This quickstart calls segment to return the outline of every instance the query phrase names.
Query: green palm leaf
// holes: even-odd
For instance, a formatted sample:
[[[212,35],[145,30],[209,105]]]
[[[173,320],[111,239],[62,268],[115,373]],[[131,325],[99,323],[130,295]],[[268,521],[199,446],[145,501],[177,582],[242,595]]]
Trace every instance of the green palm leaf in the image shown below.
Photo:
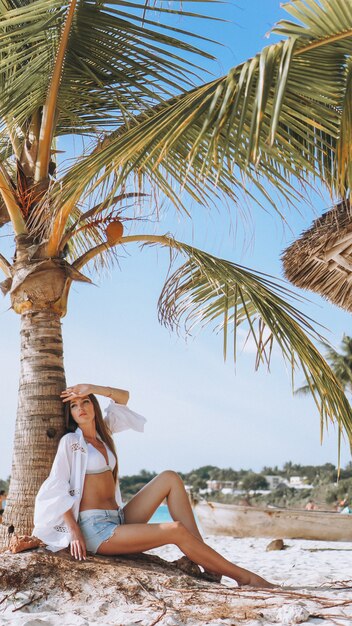
[[[57,126],[57,135],[79,131],[95,132],[97,127],[120,124],[131,114],[161,100],[166,96],[193,84],[200,68],[192,61],[191,56],[213,57],[185,40],[190,37],[197,38],[196,34],[171,26],[164,26],[154,19],[142,19],[142,10],[153,11],[142,3],[117,0],[111,3],[92,3],[81,0],[76,12],[68,46],[57,104],[59,115]],[[44,102],[67,9],[59,0],[35,0],[27,4],[14,8],[8,2],[8,8],[0,17],[0,82],[2,87],[0,95],[0,112],[3,117],[11,116],[21,127]],[[185,14],[181,9],[167,9],[159,8],[158,13]],[[190,17],[207,17],[187,12]],[[173,0],[170,7],[179,6],[179,2]]]
[[[292,377],[297,369],[301,368],[305,375],[321,416],[322,425],[326,424],[327,420],[336,421],[340,429],[343,429],[352,444],[352,410],[343,392],[340,382],[313,343],[313,339],[321,341],[322,337],[314,328],[310,320],[285,299],[297,298],[286,285],[265,274],[253,271],[226,260],[215,257],[200,250],[182,243],[171,240],[165,243],[186,257],[187,261],[169,277],[163,289],[159,302],[159,317],[161,322],[172,329],[180,327],[181,323],[185,325],[188,332],[197,324],[204,325],[217,323],[217,329],[222,331],[224,339],[224,351],[225,357],[229,342],[229,329],[233,331],[233,352],[236,359],[236,337],[238,329],[243,324],[247,326],[256,346],[256,367],[263,363],[270,363],[273,344],[277,345],[286,361],[292,369]]]
[[[119,242],[123,247],[134,241],[149,245],[159,245],[170,248],[174,260],[176,253],[186,257],[186,262],[168,277],[160,296],[158,306],[160,322],[172,330],[179,330],[183,324],[189,334],[197,324],[203,327],[210,325],[223,334],[223,350],[225,359],[230,345],[236,361],[238,328],[245,326],[256,347],[256,369],[262,364],[270,365],[274,344],[278,347],[292,372],[292,388],[296,370],[302,370],[321,416],[321,433],[329,420],[337,423],[340,432],[344,431],[352,445],[352,409],[344,393],[338,372],[332,370],[314,345],[313,341],[324,341],[321,335],[313,326],[312,320],[299,311],[291,302],[301,300],[285,283],[261,272],[257,272],[220,258],[176,240],[168,235],[128,235]],[[111,249],[106,241],[97,244],[95,248],[85,252],[73,262],[73,268],[79,271],[92,260],[98,258],[103,264],[105,256],[111,253]],[[230,330],[234,335],[230,344]]]
[[[3,201],[1,199],[0,204],[0,227],[9,222],[10,219],[5,205]]]
[[[341,344],[341,352],[339,352],[333,348],[330,344],[323,342],[322,344],[325,350],[326,359],[344,391],[351,393],[352,391],[352,339],[349,335],[344,335]],[[311,393],[311,389],[315,387],[315,383],[310,376],[309,383],[298,388],[294,393],[301,394],[306,394]]]
[[[234,68],[225,76],[154,107],[113,132],[63,178],[65,199],[73,193],[73,182],[78,180],[87,193],[108,180],[112,195],[132,172],[137,172],[163,191],[176,205],[178,196],[169,191],[174,182],[204,203],[209,203],[214,187],[235,200],[244,184],[243,175],[263,193],[267,193],[262,180],[268,181],[289,201],[297,194],[291,183],[295,178],[305,182],[318,177],[330,187],[344,194],[350,187],[349,169],[345,166],[343,172],[337,158],[338,142],[346,144],[341,129],[342,120],[350,118],[350,84],[349,59],[352,54],[351,19],[352,0],[333,0],[329,3],[312,0],[308,3],[295,2],[284,7],[303,23],[281,22],[275,30],[289,38],[279,43],[269,46],[254,58]]]

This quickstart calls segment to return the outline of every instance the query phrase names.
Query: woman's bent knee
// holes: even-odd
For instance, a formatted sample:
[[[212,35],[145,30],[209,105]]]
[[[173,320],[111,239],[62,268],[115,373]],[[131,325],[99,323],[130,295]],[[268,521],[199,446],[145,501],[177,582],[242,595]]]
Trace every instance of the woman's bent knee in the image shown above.
[[[171,538],[170,543],[172,543],[182,550],[184,546],[192,536],[191,534],[182,522],[176,521],[172,523],[173,527],[171,534]]]
[[[181,478],[178,473],[172,470],[165,470],[159,474],[158,477],[165,479],[169,482],[179,482],[183,483],[182,479]]]
[[[188,533],[187,529],[186,528],[182,522],[178,521],[174,521],[167,524],[168,528],[168,531],[172,540],[172,543],[178,543],[178,542],[184,535]]]

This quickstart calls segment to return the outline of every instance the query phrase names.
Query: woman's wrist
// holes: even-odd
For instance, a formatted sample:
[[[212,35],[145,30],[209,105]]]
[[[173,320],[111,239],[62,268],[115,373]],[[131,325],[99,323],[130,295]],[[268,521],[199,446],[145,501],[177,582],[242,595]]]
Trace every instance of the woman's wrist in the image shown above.
[[[76,532],[80,532],[80,529],[79,525],[75,519],[73,515],[72,510],[70,510],[63,514],[63,517],[66,525],[71,533]]]
[[[101,386],[96,385],[92,385],[92,393],[98,395],[100,395],[106,397],[112,397],[112,391],[113,391],[111,387]]]
[[[93,386],[94,390],[93,393],[107,397],[108,397],[117,403],[122,404],[127,404],[129,397],[129,392],[125,390],[120,389],[111,387]]]

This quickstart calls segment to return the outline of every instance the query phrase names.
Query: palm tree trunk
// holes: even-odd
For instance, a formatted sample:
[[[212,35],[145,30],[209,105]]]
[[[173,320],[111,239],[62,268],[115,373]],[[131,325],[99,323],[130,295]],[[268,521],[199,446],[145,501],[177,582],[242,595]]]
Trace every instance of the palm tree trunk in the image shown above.
[[[21,534],[31,534],[33,526],[33,510],[35,496],[41,484],[47,477],[60,439],[64,431],[62,404],[59,397],[65,385],[65,377],[63,363],[63,350],[60,315],[48,309],[35,312],[24,312],[21,317],[21,365],[16,426],[14,444],[10,488],[0,530],[0,545],[6,545],[12,533]]]

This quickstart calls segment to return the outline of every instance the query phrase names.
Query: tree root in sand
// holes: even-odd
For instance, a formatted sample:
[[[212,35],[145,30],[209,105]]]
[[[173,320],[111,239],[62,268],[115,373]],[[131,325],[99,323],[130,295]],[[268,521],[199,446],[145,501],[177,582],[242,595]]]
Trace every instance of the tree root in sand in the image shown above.
[[[176,560],[171,562],[176,568],[193,577],[202,579],[215,583],[220,583],[222,576],[213,572],[205,571],[207,570],[202,571],[200,567],[186,556],[183,556]]]
[[[286,604],[303,603],[310,615],[319,615],[321,619],[327,619],[330,611],[332,619],[348,614],[352,620],[352,600],[342,589],[336,590],[334,598],[328,597],[328,591],[319,590],[319,595],[281,589],[264,589],[258,590],[210,584],[202,578],[190,576],[173,564],[153,555],[141,554],[126,557],[88,556],[86,561],[74,561],[66,550],[54,554],[40,548],[36,551],[14,554],[3,552],[0,562],[0,622],[4,618],[4,624],[16,624],[14,615],[30,614],[52,624],[53,615],[57,624],[74,624],[77,616],[90,625],[112,623],[121,626],[134,623],[149,626],[191,625],[196,626],[219,621],[230,626],[234,624],[260,622],[276,614]]]

